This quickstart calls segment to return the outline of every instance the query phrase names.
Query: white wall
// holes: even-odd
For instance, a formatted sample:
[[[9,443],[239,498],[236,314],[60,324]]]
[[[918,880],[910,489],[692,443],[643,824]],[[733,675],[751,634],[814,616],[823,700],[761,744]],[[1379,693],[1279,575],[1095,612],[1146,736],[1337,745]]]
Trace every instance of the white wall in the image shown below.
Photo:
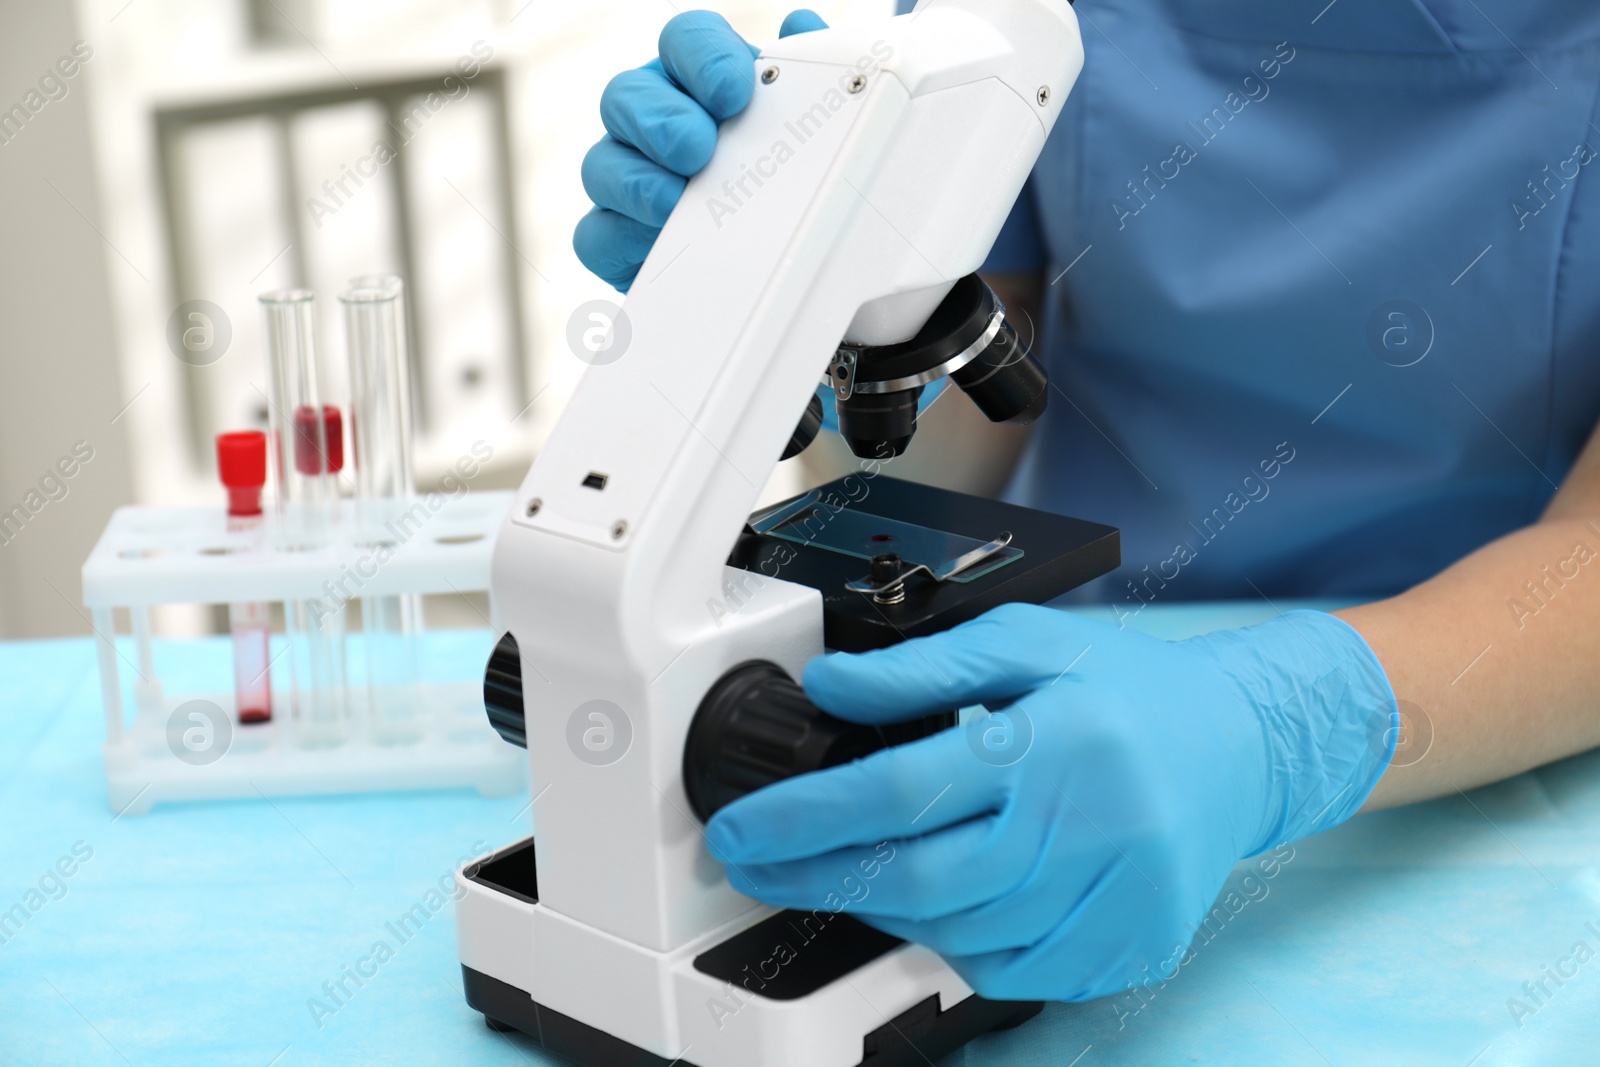
[[[119,376],[107,271],[123,270],[135,286],[148,286],[102,237],[104,215],[92,163],[83,72],[62,79],[54,66],[80,36],[70,5],[7,0],[0,6],[0,109],[40,107],[0,148],[0,446],[0,514],[23,508],[0,534],[0,636],[14,638],[90,632],[80,604],[79,567],[114,507],[131,499],[126,415],[116,417],[140,387]],[[82,441],[78,454],[92,456],[86,464],[72,460],[74,443]],[[48,75],[45,92],[37,82]]]

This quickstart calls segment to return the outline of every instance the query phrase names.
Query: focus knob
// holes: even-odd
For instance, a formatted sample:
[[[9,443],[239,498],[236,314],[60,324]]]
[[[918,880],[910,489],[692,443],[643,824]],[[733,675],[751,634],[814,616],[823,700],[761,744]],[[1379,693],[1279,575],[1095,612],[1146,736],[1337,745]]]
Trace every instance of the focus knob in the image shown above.
[[[954,714],[938,715],[882,729],[841,720],[819,709],[781,667],[767,661],[753,661],[732,669],[715,684],[701,702],[686,736],[683,769],[686,794],[696,815],[704,822],[723,806],[766,785],[804,773],[844,764],[897,743],[918,739],[954,723]]]
[[[768,784],[806,772],[847,763],[884,747],[883,738],[871,727],[846,722],[821,711],[806,696],[801,687],[773,662],[756,661],[731,669],[710,690],[700,704],[685,740],[684,769],[685,790],[696,815],[704,822],[725,805]]]
[[[508,632],[499,640],[490,657],[486,668],[483,688],[485,708],[490,723],[503,739],[520,747],[526,748],[526,727],[522,688],[520,656],[518,644],[513,635]]]

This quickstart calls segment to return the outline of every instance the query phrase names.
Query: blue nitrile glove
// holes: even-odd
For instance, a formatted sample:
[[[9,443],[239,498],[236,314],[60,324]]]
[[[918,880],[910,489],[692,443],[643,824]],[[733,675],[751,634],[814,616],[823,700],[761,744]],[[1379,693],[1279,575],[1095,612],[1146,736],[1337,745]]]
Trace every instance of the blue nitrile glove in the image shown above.
[[[583,185],[596,206],[578,223],[573,246],[584,266],[620,290],[627,291],[691,176],[709,163],[716,141],[718,123],[744,110],[753,95],[756,49],[742,40],[721,15],[707,11],[690,11],[675,16],[665,25],[659,40],[660,57],[612,79],[601,97],[601,113],[608,134],[589,151],[582,166]],[[827,27],[822,19],[809,10],[798,10],[786,17],[779,32],[782,37]]]
[[[1009,604],[947,632],[863,655],[832,655],[812,660],[802,679],[809,696],[826,711],[855,722],[886,723],[983,702],[991,711],[958,728],[842,766],[779,782],[730,804],[711,819],[706,834],[735,888],[774,906],[849,912],[883,931],[934,948],[979,994],[994,999],[1085,1000],[1170,976],[1237,860],[1334,825],[1356,813],[1388,764],[1399,726],[1395,698],[1376,656],[1354,629],[1328,613],[1296,611],[1254,627],[1170,643],[1043,607]]]

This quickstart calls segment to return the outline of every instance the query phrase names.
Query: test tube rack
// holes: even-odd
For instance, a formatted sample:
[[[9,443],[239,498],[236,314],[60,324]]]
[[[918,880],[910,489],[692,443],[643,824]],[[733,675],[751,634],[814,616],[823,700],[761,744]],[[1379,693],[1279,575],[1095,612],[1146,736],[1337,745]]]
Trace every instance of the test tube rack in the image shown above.
[[[275,548],[275,516],[268,514],[259,532],[231,532],[221,507],[124,507],[117,510],[82,568],[83,598],[95,628],[106,735],[103,751],[110,808],[119,814],[143,814],[160,802],[252,797],[471,787],[488,796],[511,795],[527,785],[526,755],[494,733],[483,711],[481,682],[419,682],[418,702],[426,709],[421,739],[402,745],[378,745],[370,737],[358,703],[353,703],[350,737],[336,747],[304,748],[294,745],[286,707],[281,714],[276,686],[272,722],[240,725],[232,690],[171,694],[156,672],[149,611],[155,605],[280,601],[329,596],[324,583],[345,568],[360,576],[359,596],[366,597],[487,591],[494,539],[513,498],[511,492],[470,492],[459,496],[419,495],[409,518],[376,531],[357,501],[344,500],[331,535],[316,549]],[[196,756],[174,744],[174,730],[188,728],[178,717],[180,706],[199,699],[228,717],[221,752]],[[127,609],[133,638],[134,659],[115,644],[115,609]],[[123,663],[137,676],[124,699]]]

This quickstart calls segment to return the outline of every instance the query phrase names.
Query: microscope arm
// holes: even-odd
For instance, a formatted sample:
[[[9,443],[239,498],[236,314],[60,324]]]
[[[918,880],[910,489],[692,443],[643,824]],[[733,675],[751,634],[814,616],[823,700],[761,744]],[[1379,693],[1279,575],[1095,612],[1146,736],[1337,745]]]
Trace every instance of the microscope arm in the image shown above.
[[[840,343],[888,345],[913,337],[960,278],[981,264],[1041,150],[1083,62],[1076,20],[1066,0],[924,0],[911,16],[785,38],[754,61],[755,96],[746,110],[723,125],[714,157],[691,182],[640,271],[617,324],[612,361],[589,369],[523,484],[496,544],[492,584],[497,621],[520,645],[533,789],[551,793],[536,809],[541,904],[570,920],[655,951],[668,951],[753,907],[727,886],[687,812],[678,766],[688,722],[715,678],[740,661],[764,657],[794,672],[821,648],[821,605],[817,592],[774,580],[731,619],[706,610],[722,593],[727,554]],[[624,755],[605,767],[572,757],[573,722],[601,706],[627,738]]]

